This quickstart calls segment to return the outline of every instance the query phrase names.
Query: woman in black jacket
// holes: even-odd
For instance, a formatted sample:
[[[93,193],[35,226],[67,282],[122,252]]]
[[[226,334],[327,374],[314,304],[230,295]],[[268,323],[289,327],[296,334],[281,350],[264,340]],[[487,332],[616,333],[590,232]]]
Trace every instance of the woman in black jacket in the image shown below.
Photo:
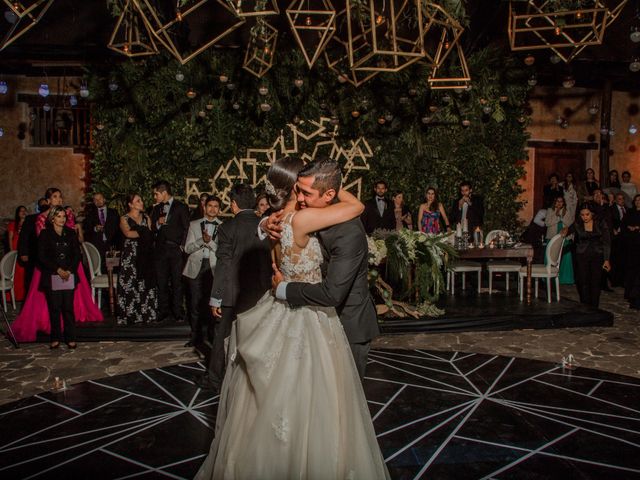
[[[625,280],[625,298],[629,300],[630,304],[630,308],[640,310],[640,193],[633,198],[632,207],[627,212],[622,221],[621,229],[624,233],[624,248],[626,253],[625,266],[626,275]]]
[[[574,234],[575,252],[575,279],[581,303],[589,304],[595,307],[599,305],[602,271],[610,271],[610,256],[611,244],[609,228],[603,221],[599,221],[594,215],[591,204],[585,203],[580,208],[580,220],[562,231],[562,235]]]
[[[64,322],[64,341],[70,349],[75,349],[77,345],[75,339],[74,293],[78,280],[78,266],[81,260],[80,246],[76,232],[65,226],[66,218],[65,208],[60,207],[52,207],[47,216],[47,227],[41,233],[38,239],[38,258],[42,274],[39,286],[46,296],[51,326],[51,339],[50,348],[54,349],[59,347],[62,338],[60,322],[61,315]]]

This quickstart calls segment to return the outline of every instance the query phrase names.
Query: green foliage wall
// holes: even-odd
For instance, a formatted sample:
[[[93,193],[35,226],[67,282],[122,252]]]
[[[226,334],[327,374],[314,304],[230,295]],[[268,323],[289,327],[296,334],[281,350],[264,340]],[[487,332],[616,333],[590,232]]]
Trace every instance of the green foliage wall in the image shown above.
[[[378,178],[387,179],[391,191],[402,190],[415,213],[427,186],[437,186],[441,199],[449,206],[456,193],[458,182],[467,179],[473,182],[476,192],[484,195],[487,210],[486,229],[497,227],[515,228],[520,205],[516,200],[520,190],[516,183],[523,173],[520,162],[525,160],[527,73],[516,60],[495,49],[487,49],[470,56],[469,63],[473,80],[473,89],[462,91],[433,91],[428,88],[426,66],[414,65],[396,74],[382,74],[357,88],[338,82],[337,77],[320,62],[310,72],[295,50],[278,51],[274,67],[263,80],[257,79],[241,69],[242,54],[238,51],[207,51],[184,66],[166,56],[161,55],[143,60],[127,61],[108,71],[92,71],[89,85],[94,108],[95,142],[91,173],[92,190],[102,190],[115,205],[130,191],[140,191],[150,201],[150,185],[159,178],[165,178],[176,184],[177,196],[183,193],[185,177],[210,178],[219,166],[246,149],[270,145],[287,123],[300,119],[317,119],[321,116],[335,116],[340,121],[339,142],[366,136],[375,153],[365,184],[364,199],[371,195],[370,185]],[[259,105],[266,100],[272,107],[268,113],[261,112]],[[194,99],[187,98],[186,92],[190,86],[198,93]],[[270,92],[264,97],[257,92],[260,85],[266,86]],[[305,81],[300,89],[294,85],[294,78]],[[185,74],[182,83],[176,80],[177,71]],[[115,92],[108,88],[110,83],[119,85]],[[220,81],[221,73],[229,77],[226,83]],[[356,110],[361,114],[356,120],[351,114]],[[206,111],[204,119],[198,116],[199,111]],[[384,124],[378,122],[386,116]]]

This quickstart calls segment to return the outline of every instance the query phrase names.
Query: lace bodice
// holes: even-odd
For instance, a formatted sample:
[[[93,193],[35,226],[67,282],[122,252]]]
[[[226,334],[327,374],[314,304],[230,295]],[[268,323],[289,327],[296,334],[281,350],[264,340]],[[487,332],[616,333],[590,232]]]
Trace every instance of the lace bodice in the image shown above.
[[[296,252],[298,248],[294,246],[293,232],[291,224],[295,212],[286,216],[283,222],[283,227],[282,236],[280,241],[282,256],[280,268],[285,281],[293,281],[311,283],[321,283],[322,277],[320,265],[322,264],[323,258],[321,248],[318,239],[314,237],[310,238],[308,243],[302,251]]]

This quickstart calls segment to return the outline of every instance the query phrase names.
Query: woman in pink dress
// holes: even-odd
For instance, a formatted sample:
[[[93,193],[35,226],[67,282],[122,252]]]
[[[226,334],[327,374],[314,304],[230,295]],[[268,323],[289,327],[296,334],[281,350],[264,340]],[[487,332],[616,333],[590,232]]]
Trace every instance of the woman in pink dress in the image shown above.
[[[50,319],[45,295],[39,288],[41,273],[38,267],[35,267],[33,277],[22,310],[11,326],[18,342],[35,342],[38,331],[50,334]],[[76,288],[74,296],[74,310],[76,323],[104,320],[103,314],[92,299],[91,290],[81,263],[78,268],[78,278],[79,282]],[[63,200],[61,191],[56,188],[48,188],[45,194],[49,207],[62,206]],[[39,215],[36,221],[36,233],[38,236],[45,227],[47,212],[45,211]],[[66,212],[67,216],[66,226],[73,229],[78,230],[73,212],[69,207]]]

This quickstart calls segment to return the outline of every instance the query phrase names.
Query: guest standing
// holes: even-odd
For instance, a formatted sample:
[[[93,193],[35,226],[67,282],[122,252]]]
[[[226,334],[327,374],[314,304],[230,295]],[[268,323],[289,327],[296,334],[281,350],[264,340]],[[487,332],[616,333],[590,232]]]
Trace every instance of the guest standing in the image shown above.
[[[118,325],[127,325],[147,323],[156,321],[158,305],[157,291],[155,287],[155,278],[153,252],[153,236],[151,230],[151,220],[144,212],[144,205],[140,195],[133,193],[126,196],[128,213],[120,218],[120,229],[125,238],[122,252],[117,285],[117,300],[118,306],[117,319]]]
[[[612,229],[612,235],[611,262],[612,269],[610,277],[613,286],[623,286],[624,283],[627,259],[627,248],[626,244],[627,230],[622,226],[627,213],[627,209],[625,205],[625,197],[623,193],[616,194],[614,203],[611,207]]]
[[[581,303],[587,304],[595,307],[599,307],[602,271],[610,271],[610,236],[608,227],[601,221],[597,221],[592,210],[592,204],[586,203],[580,207],[580,221],[563,230],[563,235],[574,234],[576,247],[575,272],[575,279]]]
[[[629,209],[622,223],[622,228],[625,230],[627,259],[626,260],[625,293],[625,298],[629,300],[631,308],[638,310],[640,309],[640,195],[638,194],[633,197],[633,207]]]
[[[171,312],[175,321],[180,322],[184,321],[182,277],[182,271],[184,266],[183,255],[181,248],[185,241],[190,222],[188,206],[173,197],[170,184],[166,181],[159,181],[153,187],[153,196],[157,204],[153,209],[151,217],[152,229],[156,232],[155,249],[155,263],[158,292],[158,321],[163,322],[169,319]]]
[[[202,219],[204,215],[205,204],[206,200],[209,196],[209,194],[205,192],[200,194],[198,204],[196,208],[191,211],[190,216],[191,221]]]
[[[13,221],[9,222],[7,227],[9,246],[10,250],[18,250],[19,240],[24,223],[27,216],[27,210],[25,206],[19,206],[16,209]],[[19,259],[16,263],[14,277],[14,293],[16,301],[23,301],[25,296],[25,268]]]
[[[549,183],[543,187],[543,208],[552,208],[555,202],[555,199],[559,197],[564,197],[564,192],[563,188],[560,184],[558,175],[556,173],[552,173],[548,178]]]
[[[625,200],[627,207],[632,207],[633,203],[632,201],[639,192],[635,183],[631,182],[631,175],[629,171],[624,171],[621,176],[622,177],[621,188],[626,197]]]
[[[450,230],[450,224],[443,205],[439,200],[437,190],[433,187],[428,187],[425,193],[425,202],[420,205],[418,213],[418,219],[421,232],[435,234]]]
[[[46,211],[49,207],[47,199],[43,197],[38,200],[38,213],[27,215],[22,226],[17,246],[18,254],[18,258],[25,270],[23,286],[25,293],[28,292],[37,262],[37,249],[38,251],[37,241],[38,237],[36,233],[36,222],[40,214]]]
[[[212,326],[214,320],[211,313],[208,303],[213,281],[213,273],[216,264],[217,230],[222,223],[217,217],[219,212],[221,202],[219,198],[214,196],[209,196],[205,203],[205,214],[203,218],[191,222],[184,248],[185,253],[189,255],[183,273],[186,278],[189,289],[190,308],[189,309],[191,332],[190,340],[184,345],[187,347],[196,346],[203,341],[203,328]]]
[[[58,348],[62,339],[60,320],[61,315],[64,323],[64,340],[69,349],[75,349],[77,345],[75,339],[74,293],[79,280],[78,269],[81,259],[80,244],[75,230],[66,226],[67,216],[65,209],[59,206],[55,206],[48,211],[47,226],[41,233],[38,240],[38,256],[41,274],[39,286],[46,296],[50,322],[51,339],[50,348]]]
[[[545,237],[547,242],[556,235],[562,232],[565,227],[571,226],[574,222],[574,217],[565,205],[564,197],[557,197],[553,206],[547,210],[545,218],[545,224],[547,228]],[[567,238],[564,241],[562,258],[560,263],[559,272],[559,281],[563,284],[574,284],[573,259],[571,249],[571,239]],[[549,260],[546,258],[545,263]]]
[[[86,241],[92,243],[97,249],[101,257],[101,265],[104,271],[106,271],[106,253],[111,249],[116,247],[117,236],[119,231],[119,225],[120,221],[118,213],[115,209],[107,207],[104,195],[97,191],[93,196],[93,208],[88,209],[87,215],[83,223]]]
[[[473,194],[473,189],[472,184],[468,181],[462,181],[459,187],[460,195],[458,199],[454,201],[451,210],[450,221],[455,225],[460,223],[464,229],[465,222],[469,232],[473,232],[479,227],[481,228],[483,224],[484,210],[483,199],[478,195]]]
[[[395,230],[396,224],[394,209],[392,203],[385,198],[388,188],[385,181],[380,180],[375,183],[374,192],[375,194],[373,198],[365,202],[365,209],[361,216],[361,220],[365,229],[365,232],[369,235],[374,231],[379,229],[384,230]]]
[[[585,172],[585,181],[580,184],[578,190],[578,196],[579,202],[585,202],[593,200],[593,194],[594,190],[599,188],[598,183],[595,178],[595,171],[591,168],[587,168]]]
[[[563,181],[562,185],[564,194],[565,203],[568,211],[572,213],[571,214],[575,219],[575,214],[577,209],[578,201],[578,195],[574,175],[570,172],[565,175],[564,183]]]
[[[41,272],[38,265],[36,266],[21,312],[13,323],[12,328],[16,338],[20,342],[35,342],[38,330],[49,334],[51,327],[46,297],[40,289]],[[73,301],[75,322],[103,321],[104,316],[93,300],[90,287],[81,263],[77,269],[76,286]],[[63,206],[62,192],[57,188],[53,187],[46,190],[45,198],[50,208]],[[79,225],[76,224],[73,212],[70,208],[65,208],[66,220],[65,226],[75,231],[79,241],[81,241]],[[35,225],[35,233],[38,237],[46,226],[47,212],[38,215]]]
[[[269,210],[270,206],[268,200],[267,193],[263,193],[258,195],[256,199],[256,204],[255,209],[256,215],[261,219],[265,213]]]
[[[619,179],[619,175],[617,170],[614,169],[609,171],[609,182],[607,186],[607,187],[612,188],[620,189],[621,185]]]
[[[409,209],[404,202],[403,192],[399,191],[392,196],[392,198],[394,209],[394,214],[396,222],[396,230],[401,230],[404,228],[411,230],[413,229],[412,219],[411,214]]]

